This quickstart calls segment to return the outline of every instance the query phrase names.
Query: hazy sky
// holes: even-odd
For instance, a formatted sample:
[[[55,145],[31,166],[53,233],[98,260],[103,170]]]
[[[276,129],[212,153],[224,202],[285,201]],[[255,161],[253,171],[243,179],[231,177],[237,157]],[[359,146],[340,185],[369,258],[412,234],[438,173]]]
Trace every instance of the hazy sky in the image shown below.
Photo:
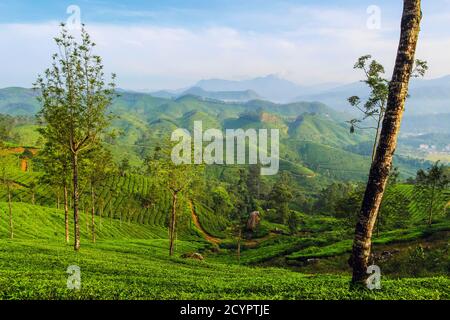
[[[30,86],[35,79],[50,63],[50,58],[55,49],[52,38],[58,33],[58,22],[65,21],[72,16],[66,9],[71,5],[77,5],[81,11],[81,21],[85,23],[98,46],[96,52],[103,56],[106,69],[118,73],[119,87],[140,90],[173,89],[188,86],[203,78],[245,79],[270,74],[275,74],[297,83],[306,85],[327,82],[348,82],[357,80],[362,76],[351,68],[358,56],[370,53],[385,65],[390,73],[395,56],[399,33],[402,0],[293,1],[263,0],[190,0],[66,1],[36,1],[0,0],[0,87],[13,86]],[[450,0],[424,0],[423,5],[424,16],[417,57],[428,60],[430,68],[428,79],[450,74]],[[377,19],[377,10],[374,5],[380,9],[380,20]]]

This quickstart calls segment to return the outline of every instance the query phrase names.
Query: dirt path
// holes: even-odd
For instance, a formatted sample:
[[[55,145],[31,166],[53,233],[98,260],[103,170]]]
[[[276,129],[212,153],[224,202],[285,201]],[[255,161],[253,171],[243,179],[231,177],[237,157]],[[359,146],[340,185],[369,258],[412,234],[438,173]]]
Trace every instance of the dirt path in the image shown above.
[[[207,241],[214,244],[220,244],[222,240],[211,235],[207,233],[201,225],[199,221],[198,215],[196,213],[192,201],[189,202],[193,223]],[[243,240],[243,245],[248,246],[246,247],[252,248],[257,246],[262,242],[269,239],[276,237],[277,235],[271,232],[267,235],[261,238],[255,239]]]
[[[39,151],[35,148],[17,147],[7,147],[1,151],[5,154],[22,154],[25,150],[29,150],[33,155],[36,155],[38,152]]]
[[[194,208],[192,201],[189,202],[189,203],[191,211],[192,219],[195,225],[205,239],[209,242],[214,244],[218,244],[222,241],[220,239],[212,236],[207,233],[203,228],[200,223],[197,215]]]

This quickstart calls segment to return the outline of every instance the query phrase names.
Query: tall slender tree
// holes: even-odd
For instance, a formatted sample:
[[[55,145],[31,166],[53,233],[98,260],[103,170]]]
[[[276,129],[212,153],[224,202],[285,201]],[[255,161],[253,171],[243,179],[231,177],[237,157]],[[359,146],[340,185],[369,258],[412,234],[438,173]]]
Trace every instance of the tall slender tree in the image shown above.
[[[17,159],[12,155],[0,156],[0,184],[6,189],[8,201],[9,222],[9,226],[10,232],[9,231],[10,239],[14,239],[13,209],[12,211],[12,190],[14,182],[13,178],[11,173],[12,173],[17,165]]]
[[[292,201],[293,197],[292,191],[290,187],[290,175],[286,172],[282,172],[278,180],[274,185],[269,195],[269,203],[271,207],[276,210],[278,223],[286,224],[288,220],[290,211],[289,207],[289,203]]]
[[[445,203],[443,200],[447,198],[444,192],[450,182],[450,180],[445,171],[445,168],[439,161],[434,164],[426,171],[420,169],[417,173],[415,189],[415,196],[420,198],[419,205],[424,211],[428,213],[428,225],[432,224],[435,211],[441,211],[445,208]]]
[[[366,55],[359,58],[353,68],[363,70],[366,78],[363,82],[370,88],[370,93],[369,97],[365,103],[361,106],[361,99],[357,96],[353,96],[348,99],[349,103],[363,113],[362,119],[355,118],[349,121],[351,125],[351,132],[353,133],[356,127],[357,128],[361,129],[360,123],[368,119],[375,122],[375,127],[370,126],[361,128],[368,129],[375,129],[375,136],[372,151],[371,159],[374,160],[375,151],[378,143],[380,127],[385,113],[388,94],[388,88],[389,82],[382,76],[385,72],[384,67],[374,59],[369,63],[367,62],[371,59],[371,55]]]
[[[355,230],[355,235],[351,257],[349,262],[353,269],[352,284],[357,285],[366,285],[368,277],[367,270],[371,248],[371,237],[392,164],[392,160],[395,150],[406,98],[408,93],[409,81],[413,70],[415,53],[420,29],[420,24],[422,16],[420,0],[404,0],[404,4],[401,25],[401,33],[393,75],[389,85],[389,93],[379,141],[371,167],[369,177]]]
[[[241,244],[243,236],[243,230],[254,204],[248,190],[248,172],[243,169],[239,169],[239,179],[236,184],[232,187],[234,210],[233,209],[230,216],[230,220],[233,221],[232,231],[237,240],[237,258],[240,263],[241,251]]]
[[[95,215],[97,207],[97,202],[98,194],[97,189],[101,184],[114,169],[114,166],[112,156],[109,150],[106,149],[99,145],[96,149],[93,149],[87,154],[86,165],[85,165],[87,173],[86,173],[88,180],[90,192],[91,216],[91,232],[92,242],[95,243],[96,242]]]
[[[371,159],[373,162],[378,144],[381,126],[385,114],[389,91],[389,81],[383,77],[385,70],[381,64],[375,60],[368,61],[372,58],[371,55],[366,55],[359,58],[353,68],[363,70],[366,79],[362,80],[370,89],[370,93],[367,101],[363,104],[360,97],[354,96],[348,98],[349,103],[363,114],[362,118],[355,118],[350,120],[350,132],[354,133],[356,129],[371,129],[376,130],[371,152]],[[415,67],[411,75],[413,77],[418,77],[423,76],[428,69],[427,62],[422,60],[415,59]]]
[[[55,187],[58,199],[56,205],[59,210],[59,196],[61,189],[63,193],[64,209],[65,233],[65,241],[69,243],[69,203],[68,190],[71,172],[70,167],[71,160],[68,154],[62,149],[60,145],[57,145],[51,141],[47,141],[44,146],[39,155],[39,157],[42,162],[45,173],[44,175],[40,177],[40,183],[49,184]]]
[[[46,127],[41,131],[45,139],[58,145],[71,157],[72,173],[72,190],[74,222],[74,250],[80,250],[79,203],[79,163],[85,156],[86,152],[98,145],[110,122],[110,117],[107,111],[115,94],[114,73],[110,83],[106,83],[101,57],[92,53],[95,46],[84,26],[81,31],[80,40],[70,33],[63,23],[60,36],[54,39],[60,51],[52,56],[53,61],[51,67],[45,71],[44,76],[38,76],[35,87],[40,93],[39,99],[42,105],[42,109],[39,114],[39,118]]]
[[[164,148],[158,146],[155,150],[154,154],[146,159],[146,163],[148,167],[147,171],[156,185],[169,192],[171,196],[171,211],[169,217],[169,254],[171,257],[174,253],[177,234],[178,209],[181,196],[189,195],[192,188],[203,172],[203,165],[177,164],[172,162],[170,155],[171,146],[173,145],[169,140],[166,145],[169,146]]]
[[[4,147],[5,142],[11,138],[11,131],[13,127],[14,120],[12,116],[0,114],[0,148]]]

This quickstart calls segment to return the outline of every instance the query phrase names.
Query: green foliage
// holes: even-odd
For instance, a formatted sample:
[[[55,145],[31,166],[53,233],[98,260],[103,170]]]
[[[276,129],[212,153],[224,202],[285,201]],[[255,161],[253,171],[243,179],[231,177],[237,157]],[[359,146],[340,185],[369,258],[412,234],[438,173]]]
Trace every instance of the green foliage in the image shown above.
[[[167,244],[165,228],[144,226],[135,223],[125,224],[117,220],[104,220],[98,230],[100,239],[96,244],[86,243],[80,252],[75,253],[64,243],[62,211],[24,204],[13,204],[17,214],[17,238],[13,241],[5,240],[5,221],[0,221],[0,299],[7,299],[190,299],[387,299],[446,299],[450,297],[448,278],[442,277],[392,280],[384,278],[381,291],[354,292],[349,290],[350,277],[338,275],[319,275],[311,276],[279,268],[258,268],[218,262],[212,257],[202,262],[186,260],[179,257],[182,253],[204,251],[204,243],[179,240],[177,246],[177,255],[170,259],[166,253]],[[80,266],[82,274],[81,291],[71,291],[66,288],[67,276],[65,272],[68,266],[75,264]],[[276,240],[267,243],[259,253],[270,253],[273,248],[295,243],[306,248],[314,244],[311,240],[285,237],[284,241]],[[0,204],[1,213],[6,209],[6,204]],[[244,250],[242,259],[246,259],[245,254],[254,251]],[[84,233],[82,227],[82,236],[88,238],[90,234]]]
[[[377,231],[384,230],[391,230],[399,228],[405,228],[411,224],[411,212],[409,211],[409,207],[412,201],[412,199],[402,192],[398,192],[401,188],[401,186],[388,186],[380,208],[380,210],[377,219]]]
[[[363,195],[363,191],[361,188],[357,188],[349,192],[349,194],[342,198],[338,199],[335,205],[334,211],[335,217],[343,219],[348,227],[354,227],[356,223],[359,211],[360,212]]]
[[[230,226],[230,222],[227,218],[227,216],[224,216],[223,213],[215,211],[204,206],[204,205],[196,203],[195,206],[195,211],[199,218],[199,221],[202,227],[208,234],[212,236],[221,238],[225,238],[229,236],[228,229]]]
[[[69,153],[79,154],[96,146],[109,124],[110,118],[107,114],[107,110],[111,103],[114,96],[114,83],[105,84],[102,61],[100,57],[92,54],[92,50],[96,46],[83,26],[80,43],[74,38],[62,24],[60,36],[54,39],[60,50],[58,54],[53,55],[52,67],[46,70],[43,77],[39,76],[34,87],[40,92],[39,100],[43,106],[39,116],[46,126],[39,131],[48,140],[57,143]],[[111,81],[114,81],[114,74]]]
[[[297,232],[299,224],[300,224],[300,220],[296,212],[292,211],[289,214],[287,224],[291,233],[291,234],[295,234]]]
[[[442,216],[450,198],[446,191],[447,188],[450,183],[450,178],[446,173],[445,167],[437,162],[426,171],[420,169],[417,173],[415,188],[415,195],[419,197],[421,201],[417,202],[421,205],[422,210],[428,213],[428,223],[431,224],[435,215]]]
[[[362,81],[369,87],[370,91],[368,99],[362,104],[361,98],[357,96],[353,96],[348,99],[349,104],[363,114],[362,118],[355,118],[350,120],[350,132],[354,133],[356,129],[364,130],[365,129],[375,129],[375,136],[371,153],[373,160],[378,143],[381,126],[383,121],[386,109],[389,91],[389,81],[383,77],[385,70],[383,66],[375,60],[372,60],[372,55],[366,55],[360,57],[354,65],[354,69],[359,69],[363,71],[365,77]],[[415,62],[415,67],[412,73],[412,77],[423,77],[428,67],[427,62],[417,59]]]
[[[34,239],[48,240],[54,243],[64,244],[64,211],[59,209],[44,207],[23,203],[13,203],[13,209],[15,222],[15,239],[27,240]],[[97,230],[97,238],[100,240],[113,240],[165,238],[167,232],[163,226],[155,225],[143,225],[133,222],[131,224],[121,223],[116,219],[111,220],[97,216],[96,218]],[[0,221],[0,239],[7,239],[8,229],[8,223],[4,218],[8,208],[6,203],[0,201],[0,211],[2,219]],[[90,232],[87,232],[84,227],[80,229],[82,239],[87,240],[91,239]],[[86,215],[80,214],[80,224],[85,225],[91,221],[86,222]],[[70,221],[70,230],[73,230],[72,225]]]
[[[0,114],[0,146],[10,137],[11,131],[13,127],[13,121],[11,116],[5,115]]]
[[[386,272],[395,276],[404,276],[425,277],[440,274],[449,274],[450,270],[449,247],[447,241],[447,237],[444,232],[442,241],[436,238],[434,243],[430,246],[426,246],[421,244],[410,246],[396,253],[395,258],[384,261],[380,267]]]
[[[356,185],[349,183],[338,183],[333,183],[321,190],[319,197],[314,207],[315,211],[319,213],[331,215],[336,212],[336,206],[340,200],[344,200],[350,194],[356,192]],[[344,205],[344,203],[341,204]]]
[[[258,268],[209,262],[189,261],[178,257],[168,258],[165,251],[167,240],[148,240],[106,241],[95,244],[86,244],[79,253],[75,253],[67,247],[53,242],[24,240],[11,242],[0,239],[0,299],[108,299],[117,300],[140,299],[290,299],[294,300],[315,299],[450,299],[449,279],[445,277],[406,279],[395,280],[385,279],[382,283],[382,290],[350,291],[349,286],[350,277],[337,275],[306,275],[278,268]],[[68,290],[66,286],[68,274],[65,272],[68,266],[75,264],[80,267],[82,275],[81,291]],[[200,250],[199,246],[190,242],[180,242],[178,246],[179,253]]]
[[[129,159],[126,157],[127,158],[123,158],[118,167],[119,173],[123,178],[126,174],[126,173],[130,171],[131,167]]]
[[[297,117],[293,122],[289,123],[289,136],[291,139],[295,139],[299,141],[306,141],[323,144],[334,147],[342,148],[344,146],[352,145],[366,141],[371,137],[365,134],[350,134],[345,124],[341,122],[338,122],[326,115],[314,114],[304,114]]]
[[[289,209],[289,204],[293,197],[292,190],[290,189],[289,182],[290,177],[286,172],[282,172],[278,180],[273,187],[269,195],[269,206],[276,210],[276,222],[286,224],[288,220],[290,212]]]
[[[236,185],[232,188],[234,208],[231,215],[231,219],[237,223],[240,229],[243,226],[247,219],[249,214],[253,209],[252,207],[253,203],[248,190],[247,183],[248,176],[246,171],[240,168],[239,173],[239,179]]]
[[[344,122],[346,117],[319,103],[297,103],[282,105],[261,101],[253,101],[246,103],[228,103],[206,100],[191,95],[174,100],[156,98],[142,93],[122,92],[113,101],[110,110],[114,115],[109,132],[115,132],[117,137],[113,140],[104,135],[108,147],[112,152],[115,162],[123,161],[125,153],[132,168],[131,172],[139,173],[147,151],[162,141],[167,139],[176,127],[191,128],[194,120],[202,120],[205,128],[214,127],[220,129],[239,127],[248,128],[280,128],[280,171],[290,171],[297,183],[297,188],[306,189],[310,192],[315,192],[333,180],[366,180],[370,160],[366,152],[362,157],[356,146],[370,141],[371,136],[364,133],[350,134]],[[21,146],[31,143],[37,143],[37,135],[32,131],[36,124],[29,123],[14,130],[21,138],[13,141]],[[395,163],[401,167],[402,176],[413,175],[423,164],[416,162],[399,160],[396,156]],[[371,150],[370,142],[368,148]]]
[[[430,227],[418,227],[407,229],[400,229],[383,233],[371,242],[375,245],[384,245],[392,243],[397,243],[406,242],[423,238],[437,232],[450,231],[450,221],[443,221],[445,222],[437,223]],[[309,247],[287,256],[287,259],[296,260],[304,260],[312,258],[319,258],[330,257],[350,253],[353,240],[347,239],[349,240],[344,240],[328,245],[320,247]]]
[[[350,125],[350,131],[354,134],[355,128],[362,129],[368,129],[360,126],[361,123],[368,119],[372,122],[376,123],[375,127],[369,127],[369,129],[376,129],[375,140],[371,153],[373,158],[374,151],[378,143],[378,139],[380,126],[383,120],[386,107],[389,90],[389,81],[383,77],[385,71],[383,66],[375,60],[369,60],[372,58],[369,54],[364,56],[360,57],[354,66],[354,69],[359,69],[364,72],[365,78],[363,81],[370,89],[370,94],[366,102],[361,105],[361,99],[357,96],[353,96],[347,99],[352,107],[354,107],[364,114],[360,120],[356,118],[349,121]]]
[[[322,144],[311,142],[303,142],[297,145],[298,150],[304,164],[313,171],[331,179],[343,181],[360,181],[367,178],[370,164],[370,159],[366,157],[343,150],[339,148],[332,147]]]
[[[226,188],[222,186],[218,186],[213,189],[212,190],[211,199],[212,197],[212,210],[217,216],[228,217],[234,209],[234,205]]]

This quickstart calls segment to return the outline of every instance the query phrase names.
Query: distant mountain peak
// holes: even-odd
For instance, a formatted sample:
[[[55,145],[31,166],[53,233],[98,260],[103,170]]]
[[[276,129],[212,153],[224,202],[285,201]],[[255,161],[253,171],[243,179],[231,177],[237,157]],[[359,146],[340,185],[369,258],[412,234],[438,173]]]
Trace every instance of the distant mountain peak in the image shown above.
[[[194,87],[199,87],[207,91],[253,91],[256,95],[275,102],[285,102],[302,93],[302,87],[288,80],[280,78],[278,75],[272,74],[245,80],[232,80],[216,79],[202,80],[196,83]]]

